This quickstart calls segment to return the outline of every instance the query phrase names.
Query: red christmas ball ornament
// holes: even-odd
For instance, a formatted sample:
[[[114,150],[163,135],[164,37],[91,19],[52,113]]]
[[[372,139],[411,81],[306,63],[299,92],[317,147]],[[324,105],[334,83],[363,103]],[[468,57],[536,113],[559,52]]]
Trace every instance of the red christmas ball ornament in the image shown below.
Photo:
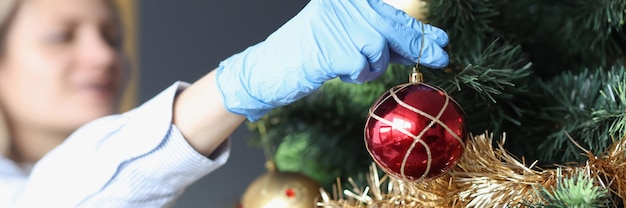
[[[418,73],[420,78],[406,84],[396,86],[385,93],[371,106],[365,128],[365,138],[366,148],[376,163],[388,174],[395,177],[412,181],[437,177],[450,170],[463,155],[466,138],[465,116],[461,107],[444,91],[438,88],[421,82],[421,74]],[[417,77],[415,71],[412,77]]]

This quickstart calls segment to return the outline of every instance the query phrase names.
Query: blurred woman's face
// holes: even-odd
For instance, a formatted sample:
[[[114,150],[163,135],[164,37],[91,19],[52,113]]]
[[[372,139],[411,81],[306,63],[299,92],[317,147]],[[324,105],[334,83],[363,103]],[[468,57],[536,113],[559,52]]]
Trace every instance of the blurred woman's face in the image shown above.
[[[120,34],[115,15],[105,0],[23,0],[17,13],[13,18],[6,37],[4,52],[0,58],[0,105],[4,108],[8,121],[16,126],[59,132],[70,132],[89,121],[112,113],[119,89],[122,75],[118,46]]]

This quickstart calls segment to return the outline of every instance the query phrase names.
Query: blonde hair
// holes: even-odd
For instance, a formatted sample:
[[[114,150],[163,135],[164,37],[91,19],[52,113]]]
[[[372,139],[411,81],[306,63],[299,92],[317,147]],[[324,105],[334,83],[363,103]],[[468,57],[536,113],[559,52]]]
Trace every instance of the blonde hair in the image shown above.
[[[5,38],[11,20],[13,16],[17,9],[19,0],[0,0],[0,56],[3,55]],[[3,112],[3,110],[0,105],[0,155],[5,155],[5,156],[9,153],[10,139],[10,135],[7,122]]]

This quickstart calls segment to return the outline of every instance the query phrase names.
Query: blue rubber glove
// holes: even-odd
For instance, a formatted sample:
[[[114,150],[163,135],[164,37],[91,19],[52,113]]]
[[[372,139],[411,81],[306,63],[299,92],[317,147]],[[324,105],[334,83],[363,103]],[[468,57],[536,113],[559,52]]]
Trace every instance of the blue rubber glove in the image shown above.
[[[236,54],[221,62],[217,70],[217,83],[227,110],[245,116],[251,121],[257,120],[273,108],[286,105],[314,92],[326,81],[339,77],[343,81],[353,83],[361,83],[375,79],[385,72],[389,62],[412,65],[418,60],[423,35],[425,36],[423,50],[420,64],[434,68],[442,68],[448,64],[448,56],[442,48],[448,43],[447,34],[441,29],[427,25],[422,29],[422,23],[380,0],[311,0],[297,15],[269,36],[266,40],[248,48],[243,52]]]

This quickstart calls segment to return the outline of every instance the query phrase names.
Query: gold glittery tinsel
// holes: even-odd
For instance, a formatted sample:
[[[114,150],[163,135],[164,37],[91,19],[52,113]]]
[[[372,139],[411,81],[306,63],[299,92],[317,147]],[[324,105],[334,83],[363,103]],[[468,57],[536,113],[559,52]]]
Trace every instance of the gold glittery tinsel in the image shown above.
[[[478,136],[471,136],[467,143],[464,155],[455,168],[439,178],[414,182],[405,181],[385,175],[379,176],[376,166],[372,164],[368,178],[368,186],[364,188],[354,188],[350,190],[336,191],[342,190],[340,182],[335,185],[332,195],[321,189],[322,199],[316,204],[320,207],[333,208],[388,208],[411,207],[523,207],[522,203],[533,203],[540,199],[536,195],[535,188],[540,185],[549,188],[555,187],[558,180],[557,169],[540,169],[532,164],[528,165],[508,153],[503,147],[504,135],[496,149],[492,147],[492,135],[486,133]],[[602,154],[597,156],[585,150],[589,158],[586,163],[559,167],[563,176],[570,176],[576,171],[584,171],[594,178],[597,185],[607,188],[613,195],[613,204],[621,204],[626,197],[626,139],[618,140]]]

